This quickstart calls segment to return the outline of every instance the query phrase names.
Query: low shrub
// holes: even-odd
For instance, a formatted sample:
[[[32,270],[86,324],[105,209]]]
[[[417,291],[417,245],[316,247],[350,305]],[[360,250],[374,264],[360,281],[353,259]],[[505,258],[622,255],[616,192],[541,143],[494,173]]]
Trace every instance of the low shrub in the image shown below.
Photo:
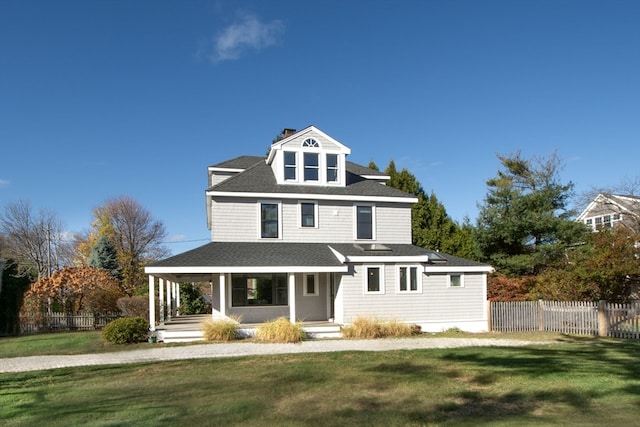
[[[255,337],[257,341],[276,343],[299,343],[307,337],[300,322],[292,323],[286,318],[282,317],[272,321],[262,324],[256,331]]]
[[[369,339],[393,337],[407,337],[421,332],[419,325],[411,325],[400,322],[396,320],[381,321],[371,317],[365,316],[359,316],[348,326],[342,327],[342,333],[344,338],[353,339]]]
[[[106,341],[116,344],[121,344],[143,342],[148,340],[149,322],[141,317],[126,317],[117,319],[107,324],[104,329],[102,335]]]
[[[205,340],[210,341],[230,341],[237,338],[237,330],[238,324],[236,321],[229,319],[221,319],[215,320],[209,319],[203,325],[203,331]]]

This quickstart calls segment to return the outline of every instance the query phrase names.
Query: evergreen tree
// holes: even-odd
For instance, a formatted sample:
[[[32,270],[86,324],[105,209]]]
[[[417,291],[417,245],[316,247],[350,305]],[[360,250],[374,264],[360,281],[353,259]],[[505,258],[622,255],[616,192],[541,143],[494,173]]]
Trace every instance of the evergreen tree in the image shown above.
[[[118,263],[116,249],[112,242],[107,235],[101,235],[91,249],[91,253],[88,259],[88,264],[93,267],[104,269],[111,275],[116,278],[121,279],[120,269]]]
[[[573,190],[573,183],[563,184],[559,180],[560,162],[555,154],[546,159],[526,160],[517,153],[510,156],[497,155],[504,169],[499,170],[497,176],[487,181],[488,191],[478,217],[476,232],[476,237],[483,260],[490,262],[500,272],[515,276],[531,274],[537,274],[563,256],[567,247],[585,241],[585,227],[572,220],[573,212],[568,209],[568,202]]]

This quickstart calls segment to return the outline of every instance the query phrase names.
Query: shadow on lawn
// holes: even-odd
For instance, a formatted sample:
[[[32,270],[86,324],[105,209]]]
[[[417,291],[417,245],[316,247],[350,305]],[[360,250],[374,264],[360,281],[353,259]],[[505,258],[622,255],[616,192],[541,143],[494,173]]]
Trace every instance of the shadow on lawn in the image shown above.
[[[516,348],[471,348],[445,352],[439,358],[445,365],[433,367],[422,365],[419,359],[411,362],[383,363],[368,369],[399,378],[419,377],[436,387],[444,381],[457,382],[461,387],[452,387],[450,394],[439,402],[420,405],[417,400],[412,407],[401,408],[407,418],[416,423],[445,423],[486,422],[500,420],[531,418],[542,421],[548,408],[571,408],[588,416],[593,413],[592,402],[614,396],[627,397],[634,401],[640,394],[640,384],[628,384],[640,376],[640,342],[634,341],[575,337],[565,336],[561,341],[569,345],[557,344]],[[599,378],[604,376],[621,382],[603,387]],[[551,418],[547,420],[552,423],[559,420]]]
[[[554,345],[546,347],[524,347],[515,349],[503,349],[497,352],[469,351],[446,354],[441,358],[462,367],[466,366],[490,369],[494,373],[487,378],[490,382],[501,376],[513,376],[523,378],[522,385],[514,391],[501,395],[490,395],[475,391],[460,392],[453,401],[440,405],[437,409],[443,413],[441,420],[496,419],[516,415],[533,415],[540,408],[559,405],[568,406],[589,414],[592,400],[605,396],[609,393],[620,395],[638,396],[640,385],[629,385],[616,389],[604,389],[598,385],[597,378],[603,375],[623,382],[640,377],[640,365],[637,358],[640,353],[640,342],[633,341],[564,336],[561,342],[579,345]],[[549,384],[549,389],[545,390],[530,384],[536,381],[541,385]],[[562,378],[558,383],[553,383],[557,378]]]

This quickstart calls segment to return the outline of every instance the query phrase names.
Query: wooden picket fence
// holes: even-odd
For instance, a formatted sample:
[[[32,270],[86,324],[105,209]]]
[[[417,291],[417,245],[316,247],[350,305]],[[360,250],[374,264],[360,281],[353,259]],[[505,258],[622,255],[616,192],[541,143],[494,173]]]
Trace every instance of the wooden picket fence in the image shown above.
[[[610,303],[605,301],[595,302],[561,301],[544,301],[499,302],[490,302],[489,329],[493,331],[511,332],[545,331],[578,335],[588,335],[635,339],[640,339],[640,303]]]
[[[20,328],[21,334],[31,334],[58,331],[100,330],[102,329],[111,321],[121,317],[121,313],[105,313],[101,314],[95,313],[84,313],[70,314],[57,312],[43,313],[35,313],[20,314]]]

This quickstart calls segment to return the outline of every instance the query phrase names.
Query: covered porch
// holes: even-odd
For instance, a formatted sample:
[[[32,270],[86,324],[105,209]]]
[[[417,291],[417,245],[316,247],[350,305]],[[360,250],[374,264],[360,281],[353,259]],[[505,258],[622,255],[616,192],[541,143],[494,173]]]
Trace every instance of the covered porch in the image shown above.
[[[209,313],[201,315],[184,315],[175,317],[158,326],[155,331],[158,341],[167,343],[178,342],[191,342],[204,340],[202,329],[203,324],[212,317]],[[330,338],[337,338],[341,337],[341,325],[339,324],[327,321],[303,321],[301,324],[308,337],[313,339]],[[261,324],[259,323],[240,323],[238,326],[238,336],[248,338],[254,336],[257,329]]]
[[[302,322],[308,336],[317,338],[340,335],[340,326],[334,323],[334,308],[341,275],[348,272],[348,267],[327,244],[310,243],[256,242],[252,243],[214,242],[150,265],[144,268],[149,277],[149,322],[159,341],[189,341],[202,339],[202,323],[208,319],[223,319],[228,318],[238,321],[240,335],[251,336],[259,324],[280,317],[286,317],[292,322]],[[208,283],[211,294],[211,314],[197,316],[180,316],[180,283]]]

